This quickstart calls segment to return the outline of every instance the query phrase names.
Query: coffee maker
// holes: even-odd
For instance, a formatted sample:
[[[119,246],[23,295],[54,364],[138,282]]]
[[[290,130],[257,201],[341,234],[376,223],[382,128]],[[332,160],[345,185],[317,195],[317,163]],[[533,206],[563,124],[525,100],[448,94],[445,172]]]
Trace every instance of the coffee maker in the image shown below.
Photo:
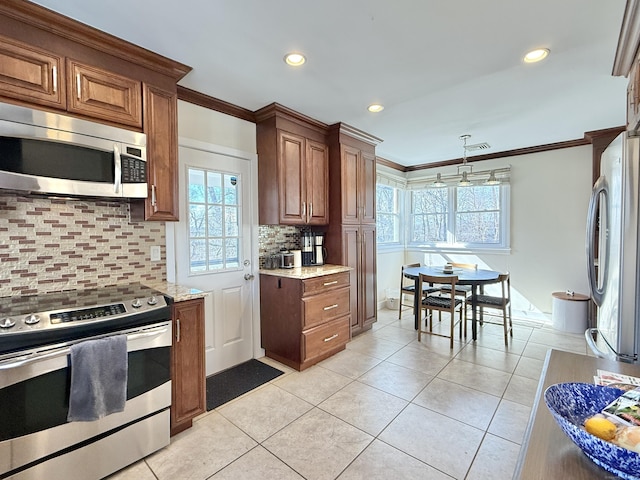
[[[314,265],[324,265],[326,258],[326,249],[323,244],[324,240],[324,236],[320,233],[321,234],[315,234],[314,245]]]
[[[310,266],[314,264],[314,235],[310,232],[303,232],[301,240],[301,248],[302,266]]]

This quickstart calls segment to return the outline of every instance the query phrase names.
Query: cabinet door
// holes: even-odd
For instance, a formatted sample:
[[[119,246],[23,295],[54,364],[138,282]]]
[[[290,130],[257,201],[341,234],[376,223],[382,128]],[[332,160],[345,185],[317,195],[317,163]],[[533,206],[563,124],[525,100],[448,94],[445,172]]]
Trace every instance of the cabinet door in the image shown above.
[[[362,327],[367,327],[376,321],[377,317],[377,293],[376,270],[376,231],[375,226],[364,226],[361,231],[361,260],[359,281],[360,305]]]
[[[350,272],[350,306],[352,334],[359,329],[358,306],[358,282],[360,259],[360,250],[359,246],[360,240],[360,229],[356,226],[352,227],[346,227],[342,229],[342,245],[343,255],[342,264],[353,268]]]
[[[62,82],[64,65],[62,57],[46,51],[0,36],[0,95],[41,105],[63,109],[67,106],[64,86]]]
[[[278,131],[278,164],[280,216],[280,223],[292,225],[304,224],[307,214],[305,167],[305,138],[288,132]]]
[[[142,124],[142,111],[141,82],[101,69],[67,59],[67,73],[68,111],[85,115],[115,123],[141,128]]]
[[[358,183],[358,187],[360,199],[360,219],[362,224],[375,224],[375,212],[376,208],[375,204],[376,194],[376,166],[375,155],[362,151],[361,156],[360,167]]]
[[[205,374],[204,312],[204,303],[202,299],[174,303],[173,308],[173,331],[172,360],[172,390],[171,423],[172,434],[190,426],[192,418],[204,412],[206,407],[205,402],[206,383]]]
[[[356,224],[360,222],[358,209],[360,202],[358,198],[358,174],[360,159],[360,150],[346,145],[341,145],[341,173],[342,183],[341,187],[342,201],[342,223],[349,224]]]
[[[329,223],[328,166],[328,147],[321,143],[309,140],[307,140],[306,157],[306,184],[308,211],[307,219],[309,224],[318,225],[325,225]]]
[[[177,94],[165,91],[145,84],[144,91],[145,114],[144,131],[147,135],[147,149],[149,196],[145,202],[145,212],[144,216],[145,220],[178,221],[178,185],[177,181],[178,165],[177,130]]]

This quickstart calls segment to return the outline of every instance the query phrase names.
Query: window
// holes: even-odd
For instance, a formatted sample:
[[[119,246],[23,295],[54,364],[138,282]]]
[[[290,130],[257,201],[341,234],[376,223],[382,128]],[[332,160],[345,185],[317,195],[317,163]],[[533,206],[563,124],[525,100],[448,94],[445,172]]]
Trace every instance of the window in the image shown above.
[[[400,203],[399,198],[401,193],[399,189],[387,185],[377,184],[376,189],[376,212],[377,242],[379,245],[384,244],[392,244],[400,242]]]
[[[500,185],[482,185],[463,187],[451,186],[444,188],[433,187],[412,191],[411,201],[410,243],[441,248],[509,248],[509,223],[508,206],[509,184]]]
[[[188,168],[189,181],[188,196],[189,226],[190,273],[210,273],[218,271],[235,270],[239,268],[240,249],[240,212],[238,184],[238,175],[192,168]]]

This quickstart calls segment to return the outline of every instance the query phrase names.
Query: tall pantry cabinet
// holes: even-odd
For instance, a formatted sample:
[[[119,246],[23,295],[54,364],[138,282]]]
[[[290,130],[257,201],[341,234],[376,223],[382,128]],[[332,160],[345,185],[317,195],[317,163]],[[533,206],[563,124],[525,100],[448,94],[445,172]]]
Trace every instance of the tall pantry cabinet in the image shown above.
[[[351,334],[356,335],[370,329],[377,318],[376,252],[375,196],[376,192],[376,170],[375,147],[381,140],[343,123],[338,123],[329,127],[328,142],[329,147],[330,213],[331,222],[326,234],[326,246],[331,263],[344,265],[352,267],[350,283],[351,291],[350,300],[352,304]]]

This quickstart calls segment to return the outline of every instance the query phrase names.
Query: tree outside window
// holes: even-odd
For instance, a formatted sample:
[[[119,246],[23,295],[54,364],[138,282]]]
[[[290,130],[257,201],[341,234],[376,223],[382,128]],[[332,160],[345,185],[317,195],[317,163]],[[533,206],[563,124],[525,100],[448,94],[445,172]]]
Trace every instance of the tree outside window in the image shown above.
[[[390,186],[379,184],[376,187],[376,210],[377,244],[391,244],[400,242],[400,214],[399,189]]]
[[[474,185],[465,187],[454,186],[439,188],[434,187],[416,190],[411,193],[411,230],[410,243],[442,247],[466,247],[470,246],[494,248],[507,246],[508,242],[507,219],[504,212],[507,207],[504,193],[509,185]]]

